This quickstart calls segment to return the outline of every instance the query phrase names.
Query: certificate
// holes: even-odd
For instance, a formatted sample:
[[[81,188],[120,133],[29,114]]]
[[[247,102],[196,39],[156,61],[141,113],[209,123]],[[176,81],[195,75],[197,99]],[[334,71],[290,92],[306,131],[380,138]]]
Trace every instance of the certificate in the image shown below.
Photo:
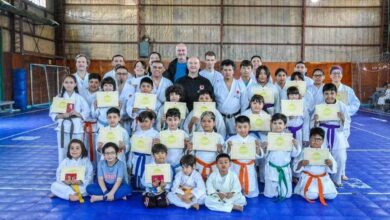
[[[253,140],[253,142],[245,142],[247,143],[239,142],[234,142],[232,143],[231,152],[231,157],[232,159],[245,160],[252,160],[256,159],[256,144]]]
[[[144,109],[149,108],[147,109],[154,110],[156,107],[157,98],[156,94],[142,93],[136,93],[135,96],[134,107],[132,108]]]
[[[281,100],[281,111],[284,115],[289,116],[303,116],[303,100],[301,99],[299,100]]]
[[[119,96],[118,91],[112,91],[106,92],[102,91],[98,91],[96,94],[97,106],[100,107],[118,107],[119,105]]]
[[[187,108],[186,103],[182,102],[165,102],[164,105],[164,113],[165,115],[167,111],[172,108],[176,108],[180,111],[180,115],[181,119],[183,119],[184,120],[186,116]]]
[[[349,105],[348,92],[346,91],[338,91],[336,98],[337,100],[342,102],[346,105]]]
[[[195,132],[194,132],[193,135],[193,148],[194,150],[207,151],[211,151],[216,152],[217,150],[217,137],[218,137],[216,133]]]
[[[257,87],[253,87],[252,89],[252,93],[255,94],[260,95],[264,98],[264,102],[267,104],[274,104],[275,100],[274,93],[272,89],[264,87],[264,88]]]
[[[68,113],[73,111],[74,109],[74,100],[70,99],[67,99],[58,97],[54,97],[53,100],[51,107],[51,111],[55,113]]]
[[[311,148],[309,147],[304,149],[304,160],[308,160],[309,161],[309,165],[326,165],[325,162],[326,159],[329,159],[329,150],[327,149],[315,148]]]
[[[293,142],[292,144],[293,137],[291,133],[279,133],[269,132],[268,135],[268,150],[271,151],[290,151],[292,150]]]
[[[152,183],[152,179],[157,179],[164,182],[171,182],[171,165],[169,164],[146,164],[145,167],[145,182],[148,183]]]
[[[85,167],[81,166],[76,166],[74,167],[65,167],[61,169],[61,181],[66,181],[64,180],[71,181],[84,181],[85,177]]]
[[[165,130],[160,132],[160,142],[166,146],[168,148],[184,148],[184,132],[183,130],[179,130],[173,131]]]
[[[104,146],[105,143],[112,142],[118,145],[119,145],[119,143],[122,139],[122,132],[120,128],[116,128],[104,127],[105,128],[101,128],[100,127],[98,136],[99,138],[98,142],[102,142]]]
[[[131,141],[131,151],[134,152],[146,154],[151,154],[151,150],[153,142],[153,139],[150,137],[146,137],[132,136]]]
[[[293,80],[295,81],[286,81],[285,88],[286,90],[291,87],[293,86],[297,87],[301,96],[305,96],[306,90],[306,82],[304,81],[297,81]]]
[[[214,102],[194,102],[194,116],[200,118],[203,112],[210,111],[214,113],[215,113],[216,105],[216,103]]]
[[[336,120],[340,120],[337,113],[340,111],[338,105],[336,104],[320,104],[315,106],[315,114],[319,115],[318,116],[318,120],[321,121],[327,121]]]
[[[250,130],[253,131],[270,131],[270,126],[271,116],[268,114],[260,114],[262,115],[256,114],[252,114],[249,116],[251,128]]]

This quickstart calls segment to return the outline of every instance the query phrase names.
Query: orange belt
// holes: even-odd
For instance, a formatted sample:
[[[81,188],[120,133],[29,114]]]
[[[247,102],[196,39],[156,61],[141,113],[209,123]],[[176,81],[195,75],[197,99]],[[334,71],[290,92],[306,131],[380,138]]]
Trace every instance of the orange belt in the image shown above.
[[[252,165],[256,162],[253,160],[249,161],[251,162],[246,163],[240,162],[237,160],[233,160],[232,162],[240,166],[239,176],[239,180],[241,185],[244,189],[245,196],[246,195],[248,195],[249,191],[249,179],[247,165]]]
[[[322,205],[327,206],[327,204],[325,201],[323,193],[323,185],[321,179],[322,176],[323,178],[326,174],[327,173],[323,173],[318,175],[311,174],[310,172],[304,171],[305,174],[309,175],[309,178],[304,188],[304,196],[307,201],[311,203],[315,202],[306,197],[306,194],[310,186],[313,179],[314,178],[318,179],[317,180],[318,185],[319,199]]]
[[[91,161],[94,161],[94,153],[93,136],[93,130],[92,125],[95,124],[96,124],[96,122],[90,121],[86,121],[84,124],[84,138],[82,139],[85,139],[85,134],[88,133],[89,148],[90,158]]]
[[[206,180],[207,178],[207,172],[206,172],[208,168],[210,170],[209,175],[212,171],[212,166],[217,164],[216,163],[215,161],[211,163],[207,163],[197,158],[196,157],[196,162],[203,166],[201,173],[203,179]]]

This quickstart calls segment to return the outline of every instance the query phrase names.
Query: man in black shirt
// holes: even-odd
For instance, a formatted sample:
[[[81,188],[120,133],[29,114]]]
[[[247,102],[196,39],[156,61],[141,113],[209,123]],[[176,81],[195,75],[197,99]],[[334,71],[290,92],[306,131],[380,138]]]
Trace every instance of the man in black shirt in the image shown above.
[[[187,62],[187,67],[189,71],[187,75],[177,80],[178,81],[174,84],[178,84],[180,85],[184,88],[185,92],[185,100],[187,104],[188,111],[192,111],[193,107],[193,102],[197,101],[198,97],[199,91],[205,89],[211,91],[213,94],[213,88],[209,80],[199,75],[200,65],[200,60],[196,57],[190,57]]]

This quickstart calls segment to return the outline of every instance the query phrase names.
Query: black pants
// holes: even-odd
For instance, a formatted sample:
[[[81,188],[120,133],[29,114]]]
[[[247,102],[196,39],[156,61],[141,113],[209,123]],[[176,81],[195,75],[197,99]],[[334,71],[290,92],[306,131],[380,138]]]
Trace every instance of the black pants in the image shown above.
[[[147,193],[143,195],[143,200],[145,207],[149,208],[153,208],[157,207],[162,208],[168,207],[169,204],[166,197],[166,192],[165,192],[158,195],[150,194],[152,193]]]

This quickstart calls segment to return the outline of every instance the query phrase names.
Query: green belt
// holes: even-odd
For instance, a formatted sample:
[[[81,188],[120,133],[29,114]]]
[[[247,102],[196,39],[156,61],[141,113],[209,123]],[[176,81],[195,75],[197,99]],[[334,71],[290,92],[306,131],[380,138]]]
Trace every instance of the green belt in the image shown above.
[[[286,198],[288,191],[288,187],[285,173],[283,169],[284,168],[289,166],[291,164],[289,163],[288,163],[282,166],[278,166],[274,164],[271,162],[269,162],[269,165],[274,168],[277,169],[278,175],[278,186],[279,184],[278,191],[278,200],[284,200]],[[286,191],[285,195],[282,195],[282,181],[286,189]]]

